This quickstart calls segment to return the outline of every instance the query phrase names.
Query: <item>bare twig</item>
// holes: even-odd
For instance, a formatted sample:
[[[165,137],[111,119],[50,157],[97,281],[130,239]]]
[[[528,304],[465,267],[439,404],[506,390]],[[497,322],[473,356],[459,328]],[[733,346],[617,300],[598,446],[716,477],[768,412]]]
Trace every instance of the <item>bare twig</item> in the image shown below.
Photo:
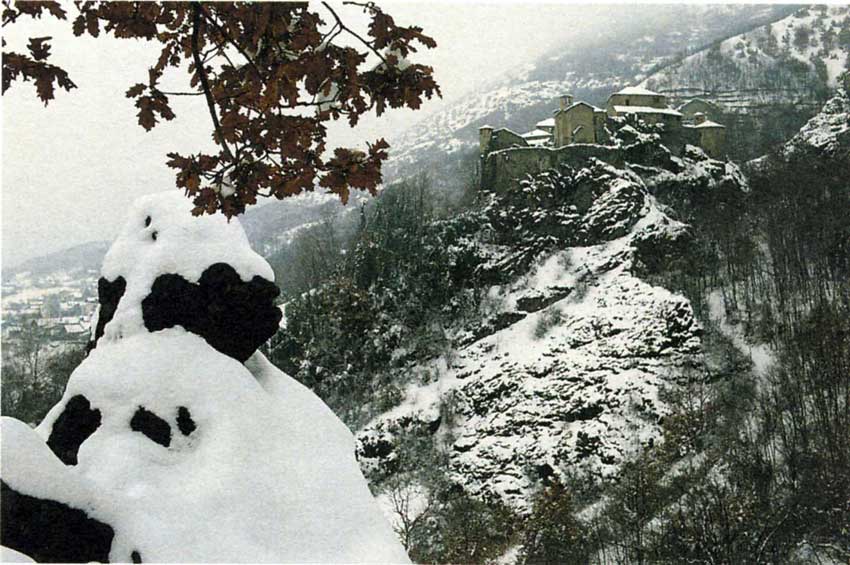
[[[251,56],[236,42],[229,35],[213,17],[209,15],[203,7],[199,4],[198,4],[200,12],[204,19],[208,22],[217,30],[224,40],[232,45],[247,61],[257,75],[257,77],[263,80],[263,75]]]
[[[332,15],[341,29],[347,32],[356,38],[372,52],[380,58],[382,62],[389,67],[389,64],[382,54],[376,50],[370,42],[364,39],[357,33],[346,26],[345,25],[337,14],[330,6],[327,2],[323,1],[322,4]]]
[[[198,3],[193,3],[193,27],[191,41],[192,54],[196,69],[200,80],[214,128],[219,138],[222,147],[225,153],[232,162],[234,157],[226,143],[224,137],[216,112],[216,105],[212,95],[211,91],[204,67],[200,57],[199,48],[199,32],[201,20],[201,13],[202,9]]]
[[[154,93],[162,94],[168,96],[200,96],[205,94],[202,92],[172,92],[164,91],[157,89],[153,89]]]

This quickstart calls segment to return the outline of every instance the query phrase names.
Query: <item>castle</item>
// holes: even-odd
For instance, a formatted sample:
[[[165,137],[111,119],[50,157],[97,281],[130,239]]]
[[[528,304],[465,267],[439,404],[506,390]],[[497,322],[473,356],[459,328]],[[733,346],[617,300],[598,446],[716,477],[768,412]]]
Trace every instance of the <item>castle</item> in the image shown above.
[[[574,102],[571,95],[560,96],[560,106],[550,118],[537,123],[534,129],[524,134],[518,134],[506,128],[495,129],[489,126],[479,127],[479,141],[482,164],[482,186],[500,190],[507,180],[519,178],[525,174],[542,171],[562,163],[576,163],[588,157],[595,157],[620,167],[623,163],[623,154],[610,138],[610,132],[625,122],[642,121],[647,124],[660,124],[659,135],[661,143],[675,155],[680,155],[686,145],[700,146],[708,156],[717,159],[724,159],[725,127],[707,118],[718,111],[712,104],[698,98],[691,99],[676,109],[669,108],[666,96],[638,86],[631,86],[609,95],[605,110],[582,101]]]

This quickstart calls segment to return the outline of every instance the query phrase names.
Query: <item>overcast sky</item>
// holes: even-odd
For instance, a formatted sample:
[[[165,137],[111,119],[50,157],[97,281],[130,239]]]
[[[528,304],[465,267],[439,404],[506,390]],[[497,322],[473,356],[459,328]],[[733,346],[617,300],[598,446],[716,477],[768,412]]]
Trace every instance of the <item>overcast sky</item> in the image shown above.
[[[135,40],[76,38],[69,32],[70,23],[30,21],[3,30],[10,49],[22,50],[27,37],[53,35],[52,61],[68,71],[78,88],[68,93],[61,90],[46,109],[36,98],[32,84],[15,83],[2,98],[2,266],[11,267],[19,261],[88,241],[112,239],[123,222],[123,212],[138,195],[174,187],[174,172],[165,166],[166,152],[212,150],[207,110],[198,97],[172,98],[177,120],[159,125],[149,134],[137,125],[133,103],[123,96],[128,86],[144,80],[158,53],[155,45]],[[330,145],[346,145],[393,135],[477,85],[537,57],[579,35],[590,33],[606,25],[605,15],[625,13],[625,7],[570,5],[563,3],[471,3],[445,2],[414,3],[380,2],[399,23],[420,25],[437,40],[439,48],[414,56],[413,60],[432,65],[445,96],[418,111],[396,110],[378,119],[368,119],[354,131],[342,124],[330,129]],[[356,23],[357,14],[346,16]]]

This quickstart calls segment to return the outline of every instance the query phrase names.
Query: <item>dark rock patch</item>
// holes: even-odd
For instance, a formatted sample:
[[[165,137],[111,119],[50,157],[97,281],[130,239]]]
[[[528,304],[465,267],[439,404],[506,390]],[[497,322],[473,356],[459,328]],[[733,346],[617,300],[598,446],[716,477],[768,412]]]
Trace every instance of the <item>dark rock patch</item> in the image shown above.
[[[130,426],[133,431],[138,431],[156,443],[168,448],[171,442],[171,427],[168,422],[151,412],[142,407],[139,407],[130,421]]]
[[[573,410],[567,414],[564,419],[566,422],[585,421],[595,419],[604,412],[604,408],[596,403],[592,405],[587,405]]]
[[[95,348],[99,339],[103,335],[106,324],[112,320],[121,298],[124,294],[126,289],[126,280],[120,276],[113,281],[109,281],[102,276],[98,281],[98,301],[100,306],[94,339],[87,345],[87,352]]]
[[[140,555],[138,551],[133,551],[131,554],[131,562],[137,564],[142,563],[142,560]]]
[[[37,562],[55,562],[74,563],[107,562],[114,535],[113,528],[88,516],[85,512],[56,501],[37,498],[19,493],[4,482],[0,480],[0,544],[29,556]]]
[[[438,417],[431,421],[427,423],[427,427],[428,433],[432,435],[436,433],[439,429],[442,423],[442,416],[438,416]]]
[[[518,309],[528,313],[533,313],[543,309],[567,296],[572,292],[572,288],[560,287],[553,287],[542,293],[538,293],[531,295],[524,296],[518,299],[516,303]]]
[[[196,425],[188,409],[182,406],[178,408],[178,415],[177,420],[178,428],[183,435],[188,436],[196,429]]]
[[[365,442],[367,441],[361,442],[360,456],[367,458],[382,458],[388,456],[393,452],[394,448],[390,442],[383,439],[375,439],[377,440]]]
[[[145,327],[152,332],[180,325],[185,329],[202,337],[215,349],[244,363],[260,346],[276,333],[282,314],[273,302],[280,290],[271,282],[256,275],[250,282],[244,282],[230,265],[218,262],[206,269],[197,284],[189,282],[180,275],[170,274],[160,275],[153,284],[151,292],[141,303]]]
[[[512,325],[526,317],[526,314],[522,312],[502,312],[493,317],[489,318],[485,320],[473,330],[469,337],[460,341],[459,345],[462,347],[478,341]]]
[[[555,471],[552,466],[547,463],[543,463],[535,466],[535,470],[538,478],[545,483],[549,482],[551,478],[555,476]]]
[[[64,409],[54,422],[47,442],[48,446],[65,465],[76,465],[78,451],[83,442],[101,425],[101,414],[99,410],[92,408],[88,399],[81,395],[77,395],[69,399]]]

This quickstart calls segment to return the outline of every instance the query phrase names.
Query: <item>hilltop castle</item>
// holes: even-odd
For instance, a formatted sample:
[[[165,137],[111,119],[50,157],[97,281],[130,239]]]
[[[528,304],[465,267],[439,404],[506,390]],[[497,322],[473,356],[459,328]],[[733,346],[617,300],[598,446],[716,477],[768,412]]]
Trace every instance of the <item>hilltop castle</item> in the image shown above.
[[[686,145],[699,146],[709,156],[716,159],[724,159],[725,127],[707,118],[718,111],[712,104],[697,98],[692,99],[675,109],[669,108],[666,96],[638,86],[624,88],[610,95],[604,110],[582,101],[574,102],[571,95],[560,96],[560,107],[553,112],[553,117],[537,123],[534,129],[524,134],[518,134],[506,128],[495,129],[489,126],[479,127],[479,140],[482,163],[482,186],[501,185],[506,178],[505,173],[511,178],[553,167],[560,163],[577,161],[589,157],[595,157],[614,164],[622,164],[623,158],[618,146],[613,145],[610,133],[625,122],[642,121],[647,124],[660,124],[659,133],[661,143],[675,155],[680,155]]]

